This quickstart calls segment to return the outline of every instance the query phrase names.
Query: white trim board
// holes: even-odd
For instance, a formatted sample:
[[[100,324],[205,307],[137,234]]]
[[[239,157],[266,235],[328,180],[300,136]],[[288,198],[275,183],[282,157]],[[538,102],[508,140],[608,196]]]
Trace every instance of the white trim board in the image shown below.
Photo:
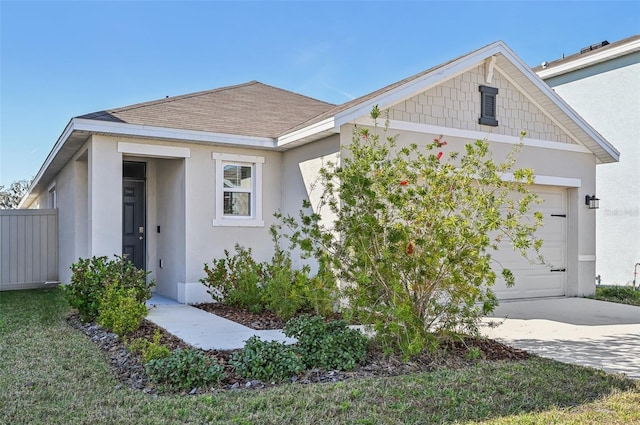
[[[517,144],[523,142],[524,146],[574,152],[587,153],[592,153],[592,151],[581,145],[571,144],[537,139],[525,138],[494,133],[485,133],[481,131],[461,129],[425,124],[394,120],[388,120],[389,128],[395,130],[407,131],[419,133],[423,133],[476,140],[486,140],[493,142],[511,144]],[[356,120],[356,124],[369,126],[373,126],[373,120],[369,117]]]
[[[123,154],[149,157],[168,158],[190,158],[190,149],[182,147],[147,144],[143,144],[124,142],[118,142],[117,147],[118,152]]]
[[[276,145],[279,147],[285,146],[298,140],[303,139],[308,136],[312,136],[318,133],[329,130],[337,130],[334,117],[331,117],[324,120],[301,129],[284,135],[278,138]],[[339,133],[339,130],[335,131]]]
[[[236,146],[246,146],[264,148],[276,148],[276,143],[274,139],[265,137],[244,136],[193,130],[189,130],[132,124],[107,122],[75,118],[72,121],[74,125],[74,130],[101,133],[138,137],[146,137],[160,139],[183,140],[191,142],[198,142],[224,144],[230,144]]]
[[[534,175],[534,185],[540,185],[561,187],[574,188],[578,188],[582,186],[582,182],[580,178],[575,178],[555,176],[541,175]],[[513,173],[506,173],[501,176],[501,180],[508,181],[513,181],[514,179]]]
[[[596,255],[594,254],[592,255],[579,255],[578,257],[578,261],[581,262],[595,262],[596,260]]]

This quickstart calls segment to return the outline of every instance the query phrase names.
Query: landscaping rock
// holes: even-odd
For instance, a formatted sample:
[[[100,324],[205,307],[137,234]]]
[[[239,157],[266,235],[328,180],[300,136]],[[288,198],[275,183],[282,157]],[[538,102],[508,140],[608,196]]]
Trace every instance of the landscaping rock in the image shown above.
[[[430,371],[440,367],[454,368],[467,366],[482,361],[504,360],[509,361],[523,360],[531,357],[526,351],[513,348],[489,339],[480,339],[468,338],[463,341],[451,341],[443,345],[444,350],[434,353],[425,353],[405,361],[398,357],[384,355],[380,350],[370,351],[364,364],[351,371],[326,371],[315,368],[291,378],[290,382],[295,385],[306,385],[316,383],[336,382],[352,379],[373,377],[394,376],[410,373]],[[138,355],[129,351],[124,341],[115,334],[111,333],[92,323],[83,323],[76,314],[68,318],[68,323],[85,334],[104,351],[116,376],[122,383],[115,387],[116,391],[125,385],[148,394],[156,395],[159,391],[158,387],[149,379]],[[277,384],[245,379],[235,374],[228,362],[233,352],[211,350],[204,353],[225,367],[226,378],[215,388],[194,388],[188,394],[213,393],[223,390],[257,390],[273,386]],[[264,329],[272,329],[276,325],[281,327],[285,324],[279,319],[275,319],[272,314],[256,315],[249,312],[225,306],[214,313],[244,324],[258,324]],[[152,339],[155,331],[159,329],[162,335],[161,342],[171,350],[190,347],[185,342],[147,320],[143,320],[141,327],[126,339],[130,341],[140,338]],[[471,347],[476,347],[483,353],[479,360],[466,359],[466,354]],[[29,382],[27,386],[36,385]],[[226,316],[220,313],[225,310]]]

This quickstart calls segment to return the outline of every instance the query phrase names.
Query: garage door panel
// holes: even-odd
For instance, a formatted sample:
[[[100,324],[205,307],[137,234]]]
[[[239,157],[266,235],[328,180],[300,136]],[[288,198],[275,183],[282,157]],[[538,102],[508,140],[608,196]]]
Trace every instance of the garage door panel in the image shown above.
[[[536,254],[533,249],[527,251],[527,257],[525,258],[521,255],[519,251],[515,251],[511,246],[501,246],[497,252],[493,256],[495,261],[507,268],[514,269],[527,269],[536,266],[539,262]],[[545,263],[553,265],[565,265],[565,254],[566,248],[564,242],[554,241],[549,241],[545,240],[542,248],[540,252],[544,259]]]
[[[533,272],[523,273],[514,273],[515,281],[514,286],[508,288],[502,278],[498,278],[494,287],[494,291],[499,299],[506,299],[527,298],[544,297],[564,295],[564,272],[551,272],[548,270],[542,270],[538,273]]]
[[[507,299],[554,296],[564,295],[565,289],[566,272],[550,271],[554,269],[564,269],[566,265],[566,236],[567,230],[566,205],[566,189],[553,187],[535,186],[529,190],[539,195],[543,203],[532,206],[532,212],[538,211],[543,214],[543,226],[537,230],[536,237],[541,238],[543,242],[541,254],[546,264],[529,261],[538,259],[533,250],[528,250],[528,258],[522,257],[519,252],[514,250],[510,242],[506,241],[500,242],[498,251],[493,254],[495,264],[494,269],[499,276],[494,287],[495,292],[499,299]],[[511,269],[516,281],[514,287],[508,288],[500,275],[503,268]],[[533,213],[526,218],[533,219]]]

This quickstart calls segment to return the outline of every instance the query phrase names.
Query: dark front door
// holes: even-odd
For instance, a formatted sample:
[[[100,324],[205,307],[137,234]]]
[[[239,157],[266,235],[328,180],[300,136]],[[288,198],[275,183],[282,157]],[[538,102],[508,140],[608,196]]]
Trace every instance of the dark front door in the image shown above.
[[[123,254],[134,263],[135,267],[142,270],[146,270],[145,239],[146,228],[145,219],[145,181],[128,180],[124,178],[123,186]]]

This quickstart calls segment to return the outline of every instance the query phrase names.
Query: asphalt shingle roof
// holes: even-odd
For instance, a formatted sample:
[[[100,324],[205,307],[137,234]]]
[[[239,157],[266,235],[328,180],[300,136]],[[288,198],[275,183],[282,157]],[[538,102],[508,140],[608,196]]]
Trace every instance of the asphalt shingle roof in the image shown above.
[[[180,129],[259,137],[275,138],[290,129],[331,109],[336,105],[254,81],[248,83],[162,99],[83,115],[77,118]]]

